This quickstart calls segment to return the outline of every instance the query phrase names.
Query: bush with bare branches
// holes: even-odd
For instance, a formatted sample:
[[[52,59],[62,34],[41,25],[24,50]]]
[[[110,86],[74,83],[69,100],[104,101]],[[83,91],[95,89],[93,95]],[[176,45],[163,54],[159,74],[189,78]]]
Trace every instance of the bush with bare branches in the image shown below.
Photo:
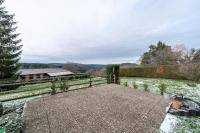
[[[200,62],[195,62],[197,63],[192,62],[188,62],[188,63],[181,64],[179,68],[179,71],[181,75],[185,77],[189,80],[194,80],[192,81],[200,82]]]

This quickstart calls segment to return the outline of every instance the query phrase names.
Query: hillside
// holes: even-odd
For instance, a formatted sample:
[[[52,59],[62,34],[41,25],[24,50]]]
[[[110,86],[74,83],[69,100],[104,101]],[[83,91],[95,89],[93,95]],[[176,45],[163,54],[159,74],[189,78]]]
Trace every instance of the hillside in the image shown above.
[[[121,65],[120,63],[120,68],[133,68],[138,66],[138,64],[134,63],[122,63]]]
[[[21,63],[20,66],[21,64],[21,69],[31,69],[46,68],[62,68],[64,64],[58,63],[52,63],[48,64],[42,63]]]
[[[47,63],[49,64],[41,63],[21,63],[21,68],[24,69],[28,69],[45,68],[63,68],[71,71],[77,73],[81,73],[79,72],[83,73],[88,72],[92,73],[97,72],[97,73],[101,71],[105,71],[105,69],[106,65],[98,64],[88,64],[72,63],[65,63],[67,64],[61,63]],[[120,63],[120,68],[133,68],[139,65],[135,64],[136,63],[122,63],[121,65]]]
[[[97,71],[105,67],[105,65],[97,64],[87,64],[71,63],[65,63],[67,64],[61,63],[47,63],[49,64],[45,63],[21,63],[21,69],[31,69],[46,68],[63,68],[71,71],[77,73],[82,72],[93,71]]]
[[[63,68],[69,70],[73,72],[90,72],[88,71],[92,72],[90,71],[96,71],[100,70],[105,67],[105,65],[97,64],[86,64],[72,63],[66,63],[68,64],[64,64]]]

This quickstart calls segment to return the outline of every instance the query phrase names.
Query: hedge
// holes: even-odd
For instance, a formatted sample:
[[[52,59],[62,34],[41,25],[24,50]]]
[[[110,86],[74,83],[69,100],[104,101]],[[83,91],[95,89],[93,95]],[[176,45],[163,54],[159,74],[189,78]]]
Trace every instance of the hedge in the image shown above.
[[[119,83],[119,70],[120,66],[115,64],[109,64],[111,65],[107,65],[106,68],[107,79],[107,83]],[[113,77],[110,75],[115,75],[115,78]],[[110,77],[111,76],[111,79]]]
[[[162,66],[164,65],[157,67],[154,66],[148,67],[141,66],[141,67],[130,68],[120,69],[120,77],[138,77],[155,78],[159,78],[176,79],[186,79],[186,78],[180,75],[178,71],[178,66],[174,65],[168,66]]]

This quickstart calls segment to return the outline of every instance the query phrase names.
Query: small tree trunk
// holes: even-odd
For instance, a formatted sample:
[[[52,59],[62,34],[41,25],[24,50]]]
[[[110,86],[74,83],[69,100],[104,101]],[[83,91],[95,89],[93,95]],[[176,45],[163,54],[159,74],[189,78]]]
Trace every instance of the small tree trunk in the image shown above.
[[[89,86],[91,89],[92,85],[92,81],[90,76],[90,86]]]

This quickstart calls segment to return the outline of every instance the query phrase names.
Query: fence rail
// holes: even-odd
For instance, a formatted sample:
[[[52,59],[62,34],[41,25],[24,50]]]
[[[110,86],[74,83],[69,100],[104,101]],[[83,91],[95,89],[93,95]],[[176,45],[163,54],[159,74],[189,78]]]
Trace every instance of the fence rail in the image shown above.
[[[15,91],[15,90],[0,92],[0,96],[5,94],[9,94],[20,93],[32,91],[37,90],[41,90],[47,88],[48,88],[50,89],[45,92],[35,94],[27,95],[24,96],[11,98],[0,100],[0,102],[6,102],[16,100],[23,99],[31,97],[40,96],[38,95],[52,94],[52,89],[51,91],[50,87],[44,87],[44,88],[25,90],[20,91],[18,90]],[[85,85],[89,84],[88,85],[88,86],[81,87],[73,89],[58,91],[55,92],[55,94],[61,93],[64,92],[77,90],[86,88],[91,87],[96,85],[105,84],[108,82],[104,79],[100,79],[92,80],[92,78],[88,79],[90,80],[86,79],[89,81],[85,81],[81,83],[75,83],[67,84],[68,89],[69,87]],[[20,85],[30,85],[44,83],[50,83],[53,80],[49,80],[48,82],[47,81],[43,82],[36,82],[29,84],[31,83],[23,83],[23,84],[21,83]],[[64,79],[60,81],[62,82],[66,82],[69,81],[63,78]],[[10,82],[8,85],[7,83],[7,86],[12,85]],[[70,80],[73,81],[75,80]]]
[[[9,80],[5,81],[7,80],[0,81],[0,89],[1,87],[12,86],[16,86],[20,85],[18,86],[27,85],[37,84],[51,82],[53,80],[57,80],[61,79],[62,80],[77,79],[86,77],[90,77],[90,75],[86,74],[74,74],[76,75],[68,76],[64,76],[49,78],[45,78],[37,80],[37,79],[35,80],[23,81]]]

